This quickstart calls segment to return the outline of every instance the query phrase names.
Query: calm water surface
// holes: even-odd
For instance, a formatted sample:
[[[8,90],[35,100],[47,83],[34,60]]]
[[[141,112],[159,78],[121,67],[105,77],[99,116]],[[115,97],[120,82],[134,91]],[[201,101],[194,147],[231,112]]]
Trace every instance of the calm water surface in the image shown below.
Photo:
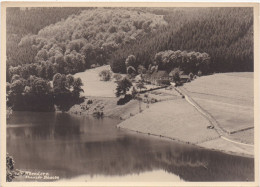
[[[142,181],[150,182],[163,181],[167,182],[182,181],[250,181],[254,180],[254,160],[251,158],[246,158],[203,149],[188,145],[140,134],[133,133],[120,129],[114,128],[119,121],[110,118],[98,119],[90,117],[78,117],[67,114],[57,113],[19,112],[13,112],[12,118],[8,121],[7,130],[7,152],[15,158],[15,167],[26,171],[48,173],[48,176],[58,176],[60,180],[87,181]],[[29,179],[24,176],[17,179],[19,181],[33,181],[37,179]],[[36,181],[44,181],[41,178]]]

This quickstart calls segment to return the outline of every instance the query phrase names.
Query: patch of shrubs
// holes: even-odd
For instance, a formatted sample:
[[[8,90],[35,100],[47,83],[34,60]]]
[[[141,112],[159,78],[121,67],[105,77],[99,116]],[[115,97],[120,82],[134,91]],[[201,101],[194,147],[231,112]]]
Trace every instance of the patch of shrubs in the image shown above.
[[[87,103],[88,104],[92,104],[94,102],[92,100],[88,100]]]
[[[128,94],[126,94],[124,98],[120,98],[117,102],[117,105],[123,105],[130,101],[132,99],[132,95]]]
[[[12,182],[15,177],[22,175],[24,175],[24,171],[19,170],[14,168],[15,163],[13,157],[9,156],[8,152],[6,156],[6,181],[8,182]]]
[[[95,111],[93,114],[94,117],[98,118],[102,118],[104,115],[103,111]]]
[[[99,75],[102,81],[109,81],[110,80],[112,76],[112,72],[109,70],[104,70],[100,72]]]
[[[121,80],[122,79],[122,75],[118,74],[114,74],[113,78],[117,81]]]
[[[158,100],[154,98],[151,98],[151,101],[149,102],[154,103],[158,102]]]
[[[189,73],[189,77],[191,81],[194,77],[194,74],[193,73]]]
[[[175,86],[175,87],[182,86],[184,84],[182,82],[178,81],[176,81]]]
[[[170,81],[168,80],[157,80],[157,84],[161,86],[168,85],[170,85]]]

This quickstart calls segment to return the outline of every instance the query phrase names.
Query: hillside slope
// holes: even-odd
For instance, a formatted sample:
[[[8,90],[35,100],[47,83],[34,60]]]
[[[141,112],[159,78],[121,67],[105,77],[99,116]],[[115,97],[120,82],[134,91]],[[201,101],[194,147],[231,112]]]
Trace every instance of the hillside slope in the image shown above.
[[[174,50],[204,52],[208,53],[211,57],[211,72],[244,71],[253,71],[253,8],[229,8],[191,8],[170,11],[165,15],[165,19],[168,23],[169,26],[159,31],[160,34],[152,34],[143,38],[140,41],[124,46],[114,54],[111,60],[112,68],[125,61],[128,55],[132,54],[136,56],[137,64],[141,64],[147,67],[152,64],[156,53],[167,50]]]
[[[14,74],[19,74],[22,78],[26,79],[31,75],[35,75],[45,79],[51,80],[54,74],[58,73],[67,74],[74,74],[89,69],[92,64],[105,64],[109,63],[114,72],[125,72],[125,66],[122,65],[130,54],[136,57],[135,69],[141,64],[147,67],[155,62],[155,55],[159,52],[168,50],[207,53],[210,57],[210,72],[253,71],[253,8],[231,8],[95,8],[84,10],[84,9],[65,11],[56,19],[50,19],[50,21],[42,21],[37,15],[35,19],[25,14],[21,14],[24,19],[26,24],[19,30],[20,35],[16,37],[17,31],[14,23],[18,23],[21,19],[17,16],[12,19],[8,18],[9,28],[8,32],[12,33],[13,40],[7,40],[7,81],[10,81]],[[42,16],[47,12],[55,13],[56,9],[51,9],[42,14],[43,9],[34,9],[30,11],[39,11]],[[27,20],[39,20],[39,26],[34,26]],[[20,40],[20,36],[32,31],[30,35],[25,36]],[[51,25],[46,26],[49,22]]]
[[[48,61],[51,61],[51,58],[61,54],[65,55],[74,51],[82,55],[85,55],[87,61],[90,62],[105,64],[107,55],[108,55],[119,47],[119,45],[133,41],[146,34],[154,31],[159,27],[163,25],[167,25],[162,16],[153,14],[148,12],[141,12],[133,10],[129,10],[124,8],[95,8],[97,9],[84,10],[78,15],[73,15],[54,24],[52,24],[40,30],[37,35],[26,36],[22,38],[19,44],[19,47],[24,48],[29,48],[36,53],[34,62]],[[20,59],[21,62],[30,63],[25,61],[27,59]],[[42,53],[46,56],[41,57]],[[32,28],[32,35],[34,30]],[[14,62],[20,64],[22,63],[16,62]]]
[[[98,64],[102,65],[107,63],[110,55],[124,44],[135,42],[149,33],[153,33],[160,28],[166,26],[167,24],[162,15],[157,15],[150,12],[141,11],[129,8],[94,8],[81,11],[80,13],[70,15],[67,19],[63,19],[54,24],[44,27],[36,35],[34,31],[39,27],[32,29],[32,34],[24,36],[19,42],[17,50],[10,50],[14,45],[7,41],[8,51],[12,51],[12,53],[7,53],[7,66],[16,66],[22,72],[26,71],[26,73],[20,73],[23,78],[27,79],[29,75],[35,74],[45,79],[51,80],[54,73],[71,74],[83,71],[91,66],[91,64]],[[7,80],[11,79],[13,70],[9,70]],[[24,33],[31,28],[30,24]],[[27,65],[28,64],[34,64],[34,67]]]
[[[77,15],[83,10],[90,9],[89,7],[82,8],[74,7],[76,8],[70,7],[44,7],[31,8],[33,7],[28,8],[8,7],[6,11],[6,30],[7,44],[6,48],[7,50],[8,64],[14,64],[18,63],[22,64],[31,62],[27,62],[28,58],[23,60],[23,58],[19,58],[25,53],[30,52],[18,47],[19,41],[20,43],[21,38],[29,34],[38,34],[38,31],[47,26],[67,18],[69,16],[74,14]]]

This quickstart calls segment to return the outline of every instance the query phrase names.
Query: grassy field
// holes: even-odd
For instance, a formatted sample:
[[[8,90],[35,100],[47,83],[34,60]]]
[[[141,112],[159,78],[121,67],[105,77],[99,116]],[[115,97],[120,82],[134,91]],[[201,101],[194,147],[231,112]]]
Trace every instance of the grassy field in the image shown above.
[[[254,108],[253,73],[224,73],[220,74],[216,74],[209,76],[201,77],[190,83],[184,85],[183,87],[194,100],[215,119],[223,129],[232,134],[228,137],[244,142],[253,143],[253,138],[248,138],[248,135],[252,137],[253,133],[252,134],[250,130],[247,137],[247,131],[244,131],[240,136],[234,134],[243,130],[254,127]]]
[[[254,89],[253,73],[220,73],[222,74],[217,74],[206,76],[200,77],[194,81],[190,83],[185,84],[183,87],[191,93],[199,94],[207,96],[214,96],[218,97],[217,100],[219,100],[219,98],[223,97],[223,100],[226,99],[232,100],[239,103],[240,101],[238,100],[246,101],[246,104],[247,102],[249,106],[252,106],[254,101],[254,92],[253,87]]]
[[[219,135],[215,131],[211,129],[207,129],[208,124],[209,126],[209,121],[202,116],[197,110],[183,99],[179,98],[174,100],[165,101],[154,104],[148,109],[124,121],[118,125],[120,127],[130,129],[130,130],[159,135],[166,137],[171,138],[185,142],[189,142],[195,144],[217,138]]]
[[[83,95],[88,96],[107,97],[115,97],[115,94],[116,84],[113,79],[109,81],[100,81],[99,73],[103,70],[109,70],[111,69],[109,65],[105,65],[97,68],[91,69],[86,70],[85,72],[81,72],[74,75],[75,78],[81,78],[81,79],[83,83],[83,87],[82,87],[84,91]]]
[[[250,146],[247,146],[233,143],[225,140],[221,138],[218,138],[213,140],[204,142],[199,144],[198,145],[203,147],[216,150],[220,150],[231,153],[236,154],[243,155],[252,156],[254,152],[254,147]]]
[[[219,150],[226,152],[252,156],[254,153],[254,146],[245,144],[253,144],[254,140],[254,116],[253,77],[253,73],[224,73],[200,77],[190,83],[186,83],[181,89],[191,97],[202,109],[210,114],[226,132],[230,132],[231,134],[226,133],[224,137],[220,137],[218,133],[213,129],[208,129],[207,126],[211,125],[209,120],[184,99],[182,99],[174,89],[171,90],[161,89],[148,94],[155,94],[161,97],[161,101],[153,105],[148,109],[120,123],[118,127],[127,129],[138,132],[165,137],[198,145],[207,148]],[[176,98],[166,101],[162,99],[164,97],[169,97],[170,94]]]

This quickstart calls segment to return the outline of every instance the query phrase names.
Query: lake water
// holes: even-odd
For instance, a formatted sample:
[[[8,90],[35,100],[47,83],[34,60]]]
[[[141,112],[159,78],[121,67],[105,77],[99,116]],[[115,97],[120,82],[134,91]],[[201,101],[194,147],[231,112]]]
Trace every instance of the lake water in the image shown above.
[[[98,119],[90,117],[79,117],[68,114],[56,113],[22,112],[13,112],[12,116],[7,125],[7,151],[15,160],[15,168],[31,172],[15,180],[20,181],[55,181],[58,179],[64,181],[111,181],[152,182],[201,181],[250,181],[254,180],[254,159],[230,155],[172,141],[134,133],[121,129],[115,127],[120,121],[108,118]],[[35,178],[34,173],[42,177]],[[43,179],[44,174],[47,178]]]

